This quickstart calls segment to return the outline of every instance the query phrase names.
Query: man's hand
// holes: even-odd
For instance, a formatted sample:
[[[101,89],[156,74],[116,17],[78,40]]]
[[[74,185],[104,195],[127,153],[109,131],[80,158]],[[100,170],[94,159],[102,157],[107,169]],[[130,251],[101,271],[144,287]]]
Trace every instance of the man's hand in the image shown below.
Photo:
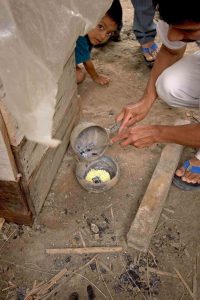
[[[145,99],[143,99],[136,103],[137,104],[131,103],[126,105],[122,110],[116,117],[116,122],[121,122],[121,127],[120,125],[119,133],[120,133],[125,129],[129,127],[139,121],[145,118],[145,117],[148,113],[151,107]]]
[[[161,126],[157,125],[146,125],[142,126],[137,126],[128,128],[124,130],[112,139],[111,142],[114,143],[118,141],[120,141],[120,145],[123,147],[130,145],[134,146],[138,148],[142,148],[150,146],[155,143],[160,141]]]
[[[93,80],[97,83],[101,85],[105,85],[109,83],[110,82],[110,78],[104,75],[97,74],[97,76],[93,77]]]

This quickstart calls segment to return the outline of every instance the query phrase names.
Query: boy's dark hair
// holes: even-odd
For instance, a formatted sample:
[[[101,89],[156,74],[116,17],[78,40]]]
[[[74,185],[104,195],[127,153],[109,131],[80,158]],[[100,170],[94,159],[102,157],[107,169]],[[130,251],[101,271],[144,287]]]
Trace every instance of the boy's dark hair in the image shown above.
[[[121,4],[119,0],[113,0],[112,4],[108,11],[106,12],[106,16],[107,14],[115,23],[116,21],[117,26],[120,27],[122,23],[122,8]]]
[[[196,22],[200,22],[199,4],[199,0],[182,1],[184,0],[153,0],[153,2],[155,6],[159,12],[160,18],[169,24],[173,25],[177,25],[183,23],[187,21]]]

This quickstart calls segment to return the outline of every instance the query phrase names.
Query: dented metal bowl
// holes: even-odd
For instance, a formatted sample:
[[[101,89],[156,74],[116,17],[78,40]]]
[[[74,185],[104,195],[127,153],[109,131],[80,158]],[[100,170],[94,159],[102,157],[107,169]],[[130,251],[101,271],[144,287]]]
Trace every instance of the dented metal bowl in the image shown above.
[[[80,159],[82,159],[90,161],[95,160],[102,155],[106,150],[108,146],[109,140],[109,135],[106,129],[94,123],[87,122],[83,122],[78,125],[73,129],[70,140],[73,151],[77,154]]]
[[[108,156],[103,155],[94,161],[82,161],[78,162],[77,166],[76,167],[76,177],[81,186],[87,190],[87,191],[94,192],[98,193],[106,191],[110,189],[116,184],[119,179],[120,174],[119,167],[116,161],[110,157]],[[92,182],[85,180],[86,176],[91,169],[102,170],[103,170],[107,171],[110,175],[111,179],[105,182]]]

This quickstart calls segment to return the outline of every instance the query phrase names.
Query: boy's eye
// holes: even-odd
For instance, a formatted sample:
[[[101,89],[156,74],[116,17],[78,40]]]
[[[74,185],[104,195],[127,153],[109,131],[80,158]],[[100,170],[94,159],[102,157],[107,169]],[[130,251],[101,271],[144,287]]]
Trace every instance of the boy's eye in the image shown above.
[[[104,27],[102,24],[98,24],[97,26],[100,31],[104,31],[105,28]]]

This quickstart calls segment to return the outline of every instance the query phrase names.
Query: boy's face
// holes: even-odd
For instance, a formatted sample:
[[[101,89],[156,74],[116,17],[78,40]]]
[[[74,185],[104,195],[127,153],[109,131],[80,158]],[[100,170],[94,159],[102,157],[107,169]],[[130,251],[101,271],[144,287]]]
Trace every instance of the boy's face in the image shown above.
[[[92,45],[97,45],[103,42],[111,36],[113,32],[117,29],[117,24],[107,15],[105,15],[101,20],[99,24],[93,29],[88,33],[88,37]]]
[[[170,25],[169,28],[168,34],[168,38],[170,41],[174,41],[193,42],[199,40],[200,40],[200,23],[199,23],[187,21],[179,25]]]

